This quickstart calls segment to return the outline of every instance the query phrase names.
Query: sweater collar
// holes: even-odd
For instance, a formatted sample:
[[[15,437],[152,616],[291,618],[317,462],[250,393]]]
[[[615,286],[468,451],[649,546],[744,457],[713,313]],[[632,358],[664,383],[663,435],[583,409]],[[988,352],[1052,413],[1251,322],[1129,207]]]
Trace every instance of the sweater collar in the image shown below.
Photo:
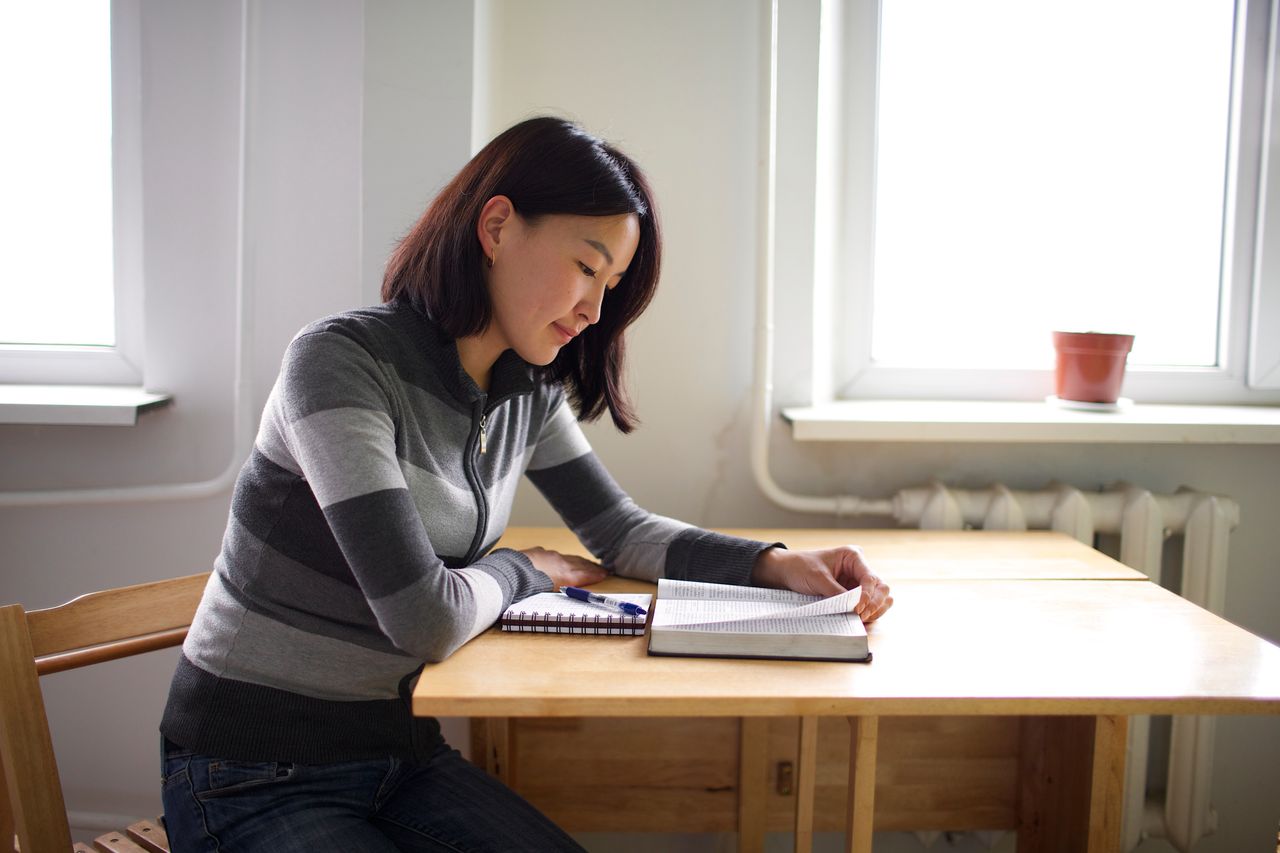
[[[438,366],[439,374],[448,391],[461,401],[469,403],[486,399],[496,401],[522,394],[532,393],[535,387],[535,367],[522,359],[511,349],[504,351],[493,365],[488,393],[482,390],[463,367],[455,340],[444,332],[439,326],[415,306],[405,302],[403,307],[416,315],[424,325],[423,341],[430,362]]]

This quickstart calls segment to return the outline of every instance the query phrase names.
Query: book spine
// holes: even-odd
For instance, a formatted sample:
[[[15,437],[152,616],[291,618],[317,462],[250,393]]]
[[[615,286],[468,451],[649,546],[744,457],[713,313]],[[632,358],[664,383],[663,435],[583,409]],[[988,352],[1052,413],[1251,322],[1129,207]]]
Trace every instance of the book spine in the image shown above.
[[[518,611],[505,614],[500,621],[502,631],[522,632],[635,636],[644,634],[645,617],[619,614],[585,615],[565,615],[552,612],[538,612]]]

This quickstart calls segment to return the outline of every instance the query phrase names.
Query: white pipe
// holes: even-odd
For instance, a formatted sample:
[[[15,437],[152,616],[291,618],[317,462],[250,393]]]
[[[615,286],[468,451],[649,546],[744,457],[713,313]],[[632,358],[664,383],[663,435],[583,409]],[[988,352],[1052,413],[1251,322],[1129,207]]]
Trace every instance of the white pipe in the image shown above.
[[[1120,562],[1142,572],[1151,580],[1158,583],[1161,575],[1161,556],[1165,534],[1163,514],[1159,503],[1149,491],[1127,484],[1118,484],[1117,488],[1124,496],[1121,518]]]
[[[1188,851],[1202,837],[1212,831],[1213,813],[1210,801],[1211,773],[1216,719],[1208,716],[1175,716],[1172,721],[1167,792],[1164,815],[1168,840],[1181,851]],[[1215,613],[1222,613],[1225,602],[1225,587],[1229,532],[1238,522],[1238,506],[1227,499],[1180,490],[1180,494],[1190,494],[1189,513],[1185,532],[1181,592],[1184,597]]]
[[[1124,496],[1121,521],[1120,561],[1144,574],[1154,582],[1159,582],[1164,534],[1163,516],[1159,504],[1149,491],[1122,482],[1112,488]],[[1147,810],[1146,793],[1150,739],[1150,716],[1136,715],[1130,718],[1126,748],[1127,754],[1124,789],[1121,849],[1127,851],[1136,847],[1149,832],[1144,831]]]
[[[1166,838],[1165,811],[1165,804],[1158,799],[1154,797],[1147,801],[1145,805],[1143,838]],[[1206,825],[1207,835],[1217,831],[1219,824],[1219,816],[1216,810],[1210,810]],[[1182,849],[1182,853],[1190,853],[1190,849]]]
[[[1238,507],[1234,501],[1213,495],[1195,494],[1191,502],[1185,533],[1181,595],[1216,614],[1222,614],[1225,602],[1225,574],[1228,552],[1228,538],[1230,531],[1238,522]]]
[[[1227,532],[1238,523],[1239,505],[1223,496],[1210,496],[1184,488],[1172,495],[1156,495],[1124,485],[1108,491],[1083,491],[1064,484],[1052,483],[1048,488],[1034,491],[1012,490],[1000,484],[980,489],[950,488],[936,482],[926,486],[901,489],[891,500],[891,513],[898,522],[908,526],[941,527],[955,529],[966,526],[981,526],[991,509],[994,500],[1011,499],[1017,503],[1028,529],[1062,529],[1084,542],[1090,542],[1094,533],[1121,533],[1126,512],[1136,512],[1140,506],[1158,524],[1163,522],[1163,536],[1184,532],[1195,511],[1217,513],[1228,523]],[[1226,547],[1224,534],[1216,548]],[[943,519],[953,517],[954,523],[938,523]],[[1211,510],[1202,503],[1211,497]],[[851,501],[866,499],[846,498]]]
[[[935,482],[926,487],[904,489],[895,494],[892,504],[893,517],[901,523],[925,529],[958,529],[964,526],[965,520],[953,492],[940,483]]]
[[[1091,495],[1087,497],[1081,490],[1062,484],[1054,484],[1055,499],[1050,513],[1049,528],[1072,536],[1079,541],[1089,546],[1093,545],[1098,507],[1094,504],[1101,504],[1108,499],[1105,494]],[[1113,509],[1109,515],[1117,515]]]
[[[1214,815],[1210,800],[1215,730],[1215,718],[1206,716],[1174,716],[1172,720],[1169,754],[1168,777],[1164,807],[1164,837],[1182,853],[1188,853],[1199,839],[1213,831]]]
[[[0,492],[0,507],[119,503],[196,499],[222,494],[231,488],[252,445],[254,425],[250,415],[248,398],[251,390],[247,373],[250,359],[246,351],[250,336],[245,281],[246,195],[249,53],[249,0],[241,0],[240,107],[235,298],[236,310],[232,427],[234,436],[231,456],[222,472],[210,479],[192,482],[128,487]]]
[[[1027,530],[1027,524],[1025,516],[1018,501],[1010,489],[1003,485],[999,484],[992,487],[992,495],[985,512],[982,525],[984,529],[1001,530]]]
[[[806,513],[833,514],[839,517],[860,514],[890,515],[893,504],[887,500],[874,500],[852,496],[825,497],[800,495],[786,491],[773,479],[768,462],[769,441],[773,417],[772,399],[774,262],[776,222],[776,123],[777,101],[777,0],[764,0],[762,66],[762,119],[760,127],[759,200],[760,217],[757,259],[758,271],[754,411],[751,438],[752,469],[757,483],[768,498],[784,508]]]
[[[1136,715],[1129,718],[1127,738],[1124,789],[1122,804],[1122,840],[1120,850],[1131,851],[1149,835],[1153,834],[1147,826],[1146,789],[1148,778],[1148,763],[1150,748],[1150,715]]]

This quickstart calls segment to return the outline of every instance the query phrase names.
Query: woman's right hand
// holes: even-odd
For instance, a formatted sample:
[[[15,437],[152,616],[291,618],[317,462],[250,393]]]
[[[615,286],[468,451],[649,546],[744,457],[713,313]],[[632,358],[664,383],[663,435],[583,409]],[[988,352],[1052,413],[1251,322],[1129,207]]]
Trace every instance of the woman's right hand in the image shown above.
[[[606,570],[597,563],[576,555],[568,555],[539,547],[521,550],[537,569],[550,577],[557,591],[564,586],[586,586],[604,580],[607,576]]]

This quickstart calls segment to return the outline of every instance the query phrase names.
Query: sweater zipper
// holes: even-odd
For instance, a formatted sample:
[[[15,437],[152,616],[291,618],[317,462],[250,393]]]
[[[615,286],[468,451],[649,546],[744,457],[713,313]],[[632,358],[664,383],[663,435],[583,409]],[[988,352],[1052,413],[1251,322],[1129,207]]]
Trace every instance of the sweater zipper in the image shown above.
[[[478,455],[486,452],[487,448],[485,398],[481,397],[477,404],[479,415],[478,429],[473,434],[467,444],[464,462],[464,469],[476,500],[477,512],[477,525],[473,540],[464,561],[464,565],[469,565],[475,561],[484,542],[484,536],[487,528],[488,512],[487,500],[477,465]]]
[[[487,453],[487,415],[515,395],[508,394],[497,398],[489,399],[482,396],[477,405],[479,416],[478,429],[469,439],[465,449],[464,470],[476,499],[478,516],[476,532],[463,564],[468,566],[478,558],[480,550],[484,544],[484,537],[487,527],[489,507],[477,466],[478,456]]]

